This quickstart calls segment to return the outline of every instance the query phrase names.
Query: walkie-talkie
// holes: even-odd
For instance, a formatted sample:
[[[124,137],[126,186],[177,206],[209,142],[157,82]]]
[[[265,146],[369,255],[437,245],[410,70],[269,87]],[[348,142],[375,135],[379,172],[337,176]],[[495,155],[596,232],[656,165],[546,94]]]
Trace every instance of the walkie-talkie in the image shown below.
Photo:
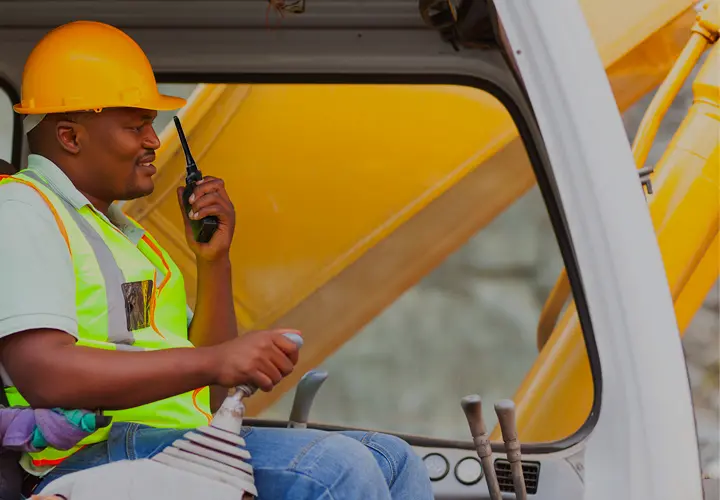
[[[188,216],[191,206],[189,199],[193,192],[197,182],[203,178],[201,172],[198,168],[192,156],[185,136],[178,117],[174,115],[174,121],[179,135],[179,139],[185,155],[186,161],[186,186],[183,192],[182,199],[186,216]],[[195,240],[200,243],[208,243],[218,227],[219,222],[217,216],[207,216],[202,219],[198,220],[189,219],[193,235]]]

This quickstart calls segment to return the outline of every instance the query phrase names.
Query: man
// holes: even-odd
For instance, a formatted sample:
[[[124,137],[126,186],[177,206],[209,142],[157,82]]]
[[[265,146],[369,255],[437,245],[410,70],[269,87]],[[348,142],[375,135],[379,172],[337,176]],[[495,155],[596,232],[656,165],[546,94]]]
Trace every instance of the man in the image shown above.
[[[185,100],[159,94],[149,61],[138,45],[121,31],[99,22],[74,22],[53,30],[32,50],[23,73],[22,102],[14,108],[24,115],[30,153],[27,169],[0,182],[0,261],[3,265],[0,293],[0,369],[10,405],[103,410],[114,417],[112,426],[94,433],[69,452],[51,449],[22,456],[23,469],[42,479],[36,491],[61,475],[118,460],[151,457],[190,429],[207,424],[210,417],[209,385],[214,391],[248,383],[268,392],[294,369],[298,355],[296,345],[282,335],[290,330],[253,331],[238,338],[232,299],[229,252],[235,225],[234,209],[221,179],[207,176],[195,190],[190,213],[184,216],[187,242],[197,259],[198,302],[188,327],[183,277],[169,255],[140,225],[123,215],[114,202],[152,194],[155,151],[161,145],[152,125],[158,110],[178,109]],[[390,436],[368,432],[326,433],[312,430],[249,428],[243,430],[261,498],[313,499],[318,498],[431,500],[431,487],[424,465],[405,442]],[[198,218],[217,215],[220,226],[209,243],[197,244],[192,237],[187,217]]]

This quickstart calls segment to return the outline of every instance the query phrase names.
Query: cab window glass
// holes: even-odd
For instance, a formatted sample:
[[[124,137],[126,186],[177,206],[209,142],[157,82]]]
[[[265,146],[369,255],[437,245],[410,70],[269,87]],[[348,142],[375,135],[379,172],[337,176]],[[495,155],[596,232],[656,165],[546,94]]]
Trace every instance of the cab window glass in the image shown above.
[[[449,439],[469,440],[469,430],[459,402],[466,394],[479,393],[485,401],[484,412],[490,429],[496,424],[493,402],[514,397],[528,384],[533,369],[550,366],[538,358],[538,321],[564,263],[525,148],[511,116],[499,100],[482,90],[455,86],[349,85],[202,85],[164,85],[164,92],[194,98],[184,110],[183,126],[202,174],[222,177],[237,210],[236,234],[231,252],[236,311],[242,331],[276,325],[301,328],[308,341],[300,357],[308,363],[301,370],[315,367],[329,371],[329,377],[317,395],[310,416],[313,422]],[[158,185],[150,198],[128,202],[126,211],[140,219],[171,253],[186,277],[189,305],[194,306],[196,270],[185,246],[175,188],[182,181],[186,164],[176,143],[157,157]],[[588,376],[578,386],[585,404],[570,418],[544,407],[544,417],[555,420],[553,428],[521,426],[521,439],[542,443],[571,436],[585,422],[593,402],[592,378]],[[295,391],[278,390],[247,399],[248,416],[287,420]],[[156,128],[166,142],[176,136],[169,112],[158,117]],[[544,403],[523,407],[519,421]],[[578,324],[565,333],[583,341]],[[586,359],[576,370],[589,375]]]
[[[467,394],[477,393],[483,397],[485,422],[491,427],[498,421],[491,404],[505,398],[513,399],[538,359],[537,326],[542,308],[562,267],[562,259],[538,188],[534,187],[515,201],[493,221],[473,235],[463,245],[373,319],[318,367],[329,372],[329,377],[319,392],[312,409],[312,421],[456,440],[468,440],[468,428],[459,400]],[[265,418],[288,418],[294,395],[292,391],[260,415]]]

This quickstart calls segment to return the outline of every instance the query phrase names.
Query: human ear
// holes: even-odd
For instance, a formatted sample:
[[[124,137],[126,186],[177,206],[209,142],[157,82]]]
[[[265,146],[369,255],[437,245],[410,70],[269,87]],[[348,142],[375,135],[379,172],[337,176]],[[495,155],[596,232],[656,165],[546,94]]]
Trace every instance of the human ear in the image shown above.
[[[62,148],[69,153],[74,155],[79,153],[81,148],[79,139],[81,126],[78,123],[66,120],[59,120],[56,125],[56,136],[59,143]]]

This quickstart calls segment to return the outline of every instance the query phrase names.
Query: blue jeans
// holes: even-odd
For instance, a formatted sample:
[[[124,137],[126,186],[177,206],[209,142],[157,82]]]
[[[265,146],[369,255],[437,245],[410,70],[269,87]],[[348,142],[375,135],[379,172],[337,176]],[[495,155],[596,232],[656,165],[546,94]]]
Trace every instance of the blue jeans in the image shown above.
[[[259,499],[318,500],[433,500],[431,484],[424,464],[407,443],[396,437],[378,433],[361,431],[329,432],[305,429],[245,427],[241,434],[251,455]],[[159,429],[133,423],[115,423],[107,441],[88,446],[67,459],[46,476],[34,491],[39,491],[50,482],[65,474],[125,459],[150,458],[184,434],[187,430]]]

